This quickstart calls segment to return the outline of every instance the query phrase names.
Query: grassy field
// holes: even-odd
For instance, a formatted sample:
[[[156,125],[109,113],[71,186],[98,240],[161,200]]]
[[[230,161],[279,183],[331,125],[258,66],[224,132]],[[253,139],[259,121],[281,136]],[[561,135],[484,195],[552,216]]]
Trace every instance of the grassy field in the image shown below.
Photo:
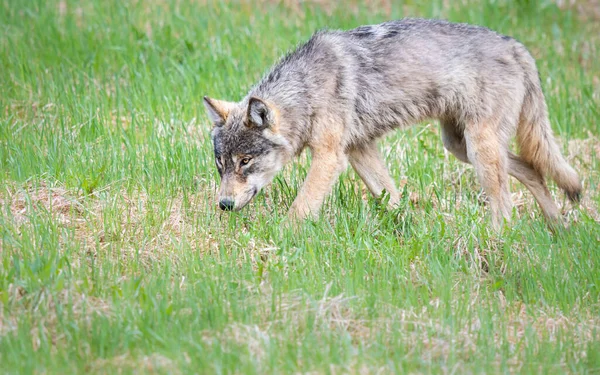
[[[88,0],[82,1],[0,0],[0,373],[238,373],[600,373],[600,159],[600,15],[597,2],[536,1],[422,1],[356,3],[269,1],[227,3],[186,0]],[[553,127],[571,164],[580,172],[586,189],[582,204],[574,209],[552,184],[551,189],[572,227],[552,236],[529,192],[513,180],[514,219],[501,236],[491,232],[485,200],[472,169],[444,151],[436,122],[388,136],[380,145],[403,194],[401,209],[386,212],[370,195],[352,170],[343,175],[317,221],[305,223],[296,234],[280,225],[306,173],[309,155],[290,166],[241,213],[221,213],[214,204],[218,178],[208,134],[211,126],[201,103],[203,94],[237,101],[277,58],[320,27],[347,28],[407,16],[439,17],[484,25],[522,40],[538,60]]]

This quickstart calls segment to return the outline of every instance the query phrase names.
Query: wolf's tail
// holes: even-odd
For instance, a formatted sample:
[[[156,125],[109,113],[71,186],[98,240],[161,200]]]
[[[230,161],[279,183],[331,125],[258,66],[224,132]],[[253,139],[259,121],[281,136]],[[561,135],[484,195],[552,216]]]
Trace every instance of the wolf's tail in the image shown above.
[[[571,201],[577,202],[580,198],[582,186],[577,174],[564,158],[556,142],[550,125],[546,103],[534,59],[523,46],[519,44],[517,48],[522,49],[516,53],[525,72],[525,87],[526,91],[520,117],[520,121],[517,131],[517,139],[521,158],[528,162],[539,172],[543,175],[549,175],[566,194]]]

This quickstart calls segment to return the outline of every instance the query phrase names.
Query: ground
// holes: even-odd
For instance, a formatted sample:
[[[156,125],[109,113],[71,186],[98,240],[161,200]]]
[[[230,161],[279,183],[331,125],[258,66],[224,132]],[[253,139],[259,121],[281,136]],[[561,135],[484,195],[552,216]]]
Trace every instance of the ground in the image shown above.
[[[2,0],[0,6],[0,364],[6,373],[446,373],[592,373],[600,371],[600,226],[598,181],[600,176],[600,4],[596,1],[407,1],[401,4],[389,2],[269,1],[224,3],[196,0],[150,0],[20,1]],[[514,180],[511,189],[515,207],[512,224],[499,234],[491,231],[486,200],[471,168],[444,151],[437,123],[425,123],[382,139],[381,148],[403,195],[400,208],[389,212],[370,196],[353,171],[345,172],[324,207],[321,217],[293,232],[280,225],[307,171],[307,154],[291,165],[241,213],[221,213],[215,205],[218,178],[209,137],[210,125],[201,101],[203,95],[232,100],[240,99],[278,57],[321,27],[346,28],[405,16],[439,17],[487,26],[521,40],[537,59],[553,127],[566,157],[580,174],[585,188],[582,203],[573,207],[551,183],[551,189],[570,227],[551,234],[529,192]]]

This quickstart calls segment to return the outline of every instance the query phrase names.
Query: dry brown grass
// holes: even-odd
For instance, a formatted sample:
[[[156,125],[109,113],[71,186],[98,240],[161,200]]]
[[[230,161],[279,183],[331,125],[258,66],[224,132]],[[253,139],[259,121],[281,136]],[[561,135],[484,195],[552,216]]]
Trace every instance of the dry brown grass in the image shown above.
[[[102,358],[94,360],[89,366],[88,371],[93,373],[104,374],[120,374],[124,373],[143,374],[153,374],[157,373],[174,374],[174,375],[182,373],[176,365],[174,361],[158,353],[134,355],[128,352],[124,354],[109,358]]]
[[[11,216],[7,218],[15,227],[16,233],[31,227],[33,219],[49,220],[70,232],[73,236],[61,237],[59,245],[61,251],[67,247],[80,249],[72,255],[71,263],[76,266],[92,257],[127,263],[135,260],[150,268],[155,263],[169,262],[175,264],[179,262],[179,253],[175,250],[180,246],[187,246],[198,251],[199,255],[217,252],[220,246],[234,243],[235,239],[223,236],[229,217],[214,208],[216,186],[214,182],[205,190],[190,194],[185,198],[181,195],[151,200],[144,191],[131,192],[115,191],[108,187],[86,196],[56,183],[52,185],[44,181],[35,184],[29,183],[22,187],[8,186],[0,196],[0,207]],[[252,239],[241,263],[248,257],[255,261],[276,249],[272,243]],[[203,215],[213,218],[208,225],[199,223],[204,220]],[[247,232],[248,228],[242,223],[239,232]],[[0,252],[5,248],[0,238]],[[118,252],[110,251],[117,248]]]
[[[556,4],[562,9],[575,9],[580,17],[585,21],[589,21],[600,20],[600,0],[556,0]]]
[[[81,202],[81,197],[77,197],[63,187],[59,186],[49,186],[47,182],[41,181],[38,185],[29,184],[24,188],[8,187],[0,198],[0,206],[4,208],[8,207],[14,222],[19,225],[29,221],[31,217],[43,211],[48,213],[60,223],[65,225],[72,224],[74,215],[78,216],[83,212],[84,208]]]
[[[54,348],[67,339],[60,326],[65,318],[73,321],[77,321],[81,328],[90,329],[94,318],[101,316],[110,318],[112,311],[110,304],[104,300],[96,297],[91,297],[77,291],[77,285],[68,285],[59,292],[54,294],[44,289],[31,294],[22,287],[11,284],[5,292],[8,302],[6,306],[0,301],[0,337],[16,332],[19,317],[29,316],[31,328],[30,334],[32,347],[36,352],[41,344],[42,340],[49,340]],[[60,306],[70,306],[67,311],[57,308]],[[63,311],[60,317],[58,310]],[[10,310],[10,315],[4,312]]]
[[[265,311],[264,320],[256,324],[246,325],[238,322],[228,325],[221,332],[207,331],[203,333],[204,341],[213,344],[217,341],[224,349],[231,345],[246,348],[258,362],[267,356],[266,349],[272,341],[276,342],[288,340],[290,331],[295,332],[293,336],[301,340],[308,334],[327,336],[332,333],[351,337],[353,342],[369,347],[370,343],[381,345],[383,336],[385,345],[392,347],[400,343],[413,354],[420,355],[424,362],[437,361],[446,362],[450,353],[467,359],[478,354],[480,331],[485,329],[478,317],[479,312],[487,306],[494,312],[493,305],[501,306],[502,315],[495,318],[496,323],[494,341],[485,345],[494,345],[499,349],[508,345],[510,354],[508,360],[510,373],[518,373],[523,365],[522,348],[532,345],[531,338],[553,342],[561,335],[576,333],[574,345],[582,351],[575,353],[577,360],[583,360],[587,355],[585,348],[588,343],[600,340],[600,317],[588,314],[573,314],[579,319],[572,319],[555,309],[533,309],[519,302],[508,305],[502,293],[498,292],[491,296],[481,296],[478,290],[473,293],[468,306],[458,306],[460,299],[456,299],[451,309],[466,309],[464,315],[473,317],[459,322],[457,327],[443,323],[443,316],[448,307],[442,306],[439,299],[435,299],[420,309],[398,307],[382,304],[377,307],[378,313],[386,318],[373,319],[360,307],[360,300],[342,295],[331,296],[327,287],[322,298],[314,300],[300,290],[276,297],[276,319],[270,314],[271,290],[265,285],[251,303]],[[344,368],[343,373],[374,373],[391,369],[363,366]],[[499,371],[502,358],[497,358],[493,366]],[[461,293],[459,280],[454,280],[457,295]],[[560,362],[566,367],[566,353]],[[307,325],[309,320],[313,322],[310,330]]]

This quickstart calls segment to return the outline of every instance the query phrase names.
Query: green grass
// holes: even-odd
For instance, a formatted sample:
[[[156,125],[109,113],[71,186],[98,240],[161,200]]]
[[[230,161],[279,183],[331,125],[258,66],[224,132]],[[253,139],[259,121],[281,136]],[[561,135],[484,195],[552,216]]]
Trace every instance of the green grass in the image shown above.
[[[350,5],[259,2],[223,4],[183,0],[124,1],[108,0],[64,1],[0,0],[0,371],[4,373],[469,373],[597,373],[600,369],[600,240],[598,179],[600,168],[600,25],[587,1],[572,8],[558,8],[553,1],[408,1],[402,4]],[[584,179],[585,195],[581,206],[573,210],[553,184],[551,188],[572,226],[556,235],[549,233],[529,192],[515,182],[512,187],[515,210],[512,225],[499,236],[490,231],[488,210],[471,168],[444,153],[436,123],[389,135],[381,145],[393,174],[405,193],[399,209],[390,213],[369,196],[352,170],[344,174],[325,204],[321,217],[293,232],[280,225],[306,173],[307,157],[289,167],[241,213],[220,213],[214,204],[218,179],[208,135],[210,125],[201,102],[202,95],[239,100],[277,58],[320,27],[347,28],[404,16],[438,17],[481,24],[513,36],[525,43],[537,58],[554,128],[566,155]]]

